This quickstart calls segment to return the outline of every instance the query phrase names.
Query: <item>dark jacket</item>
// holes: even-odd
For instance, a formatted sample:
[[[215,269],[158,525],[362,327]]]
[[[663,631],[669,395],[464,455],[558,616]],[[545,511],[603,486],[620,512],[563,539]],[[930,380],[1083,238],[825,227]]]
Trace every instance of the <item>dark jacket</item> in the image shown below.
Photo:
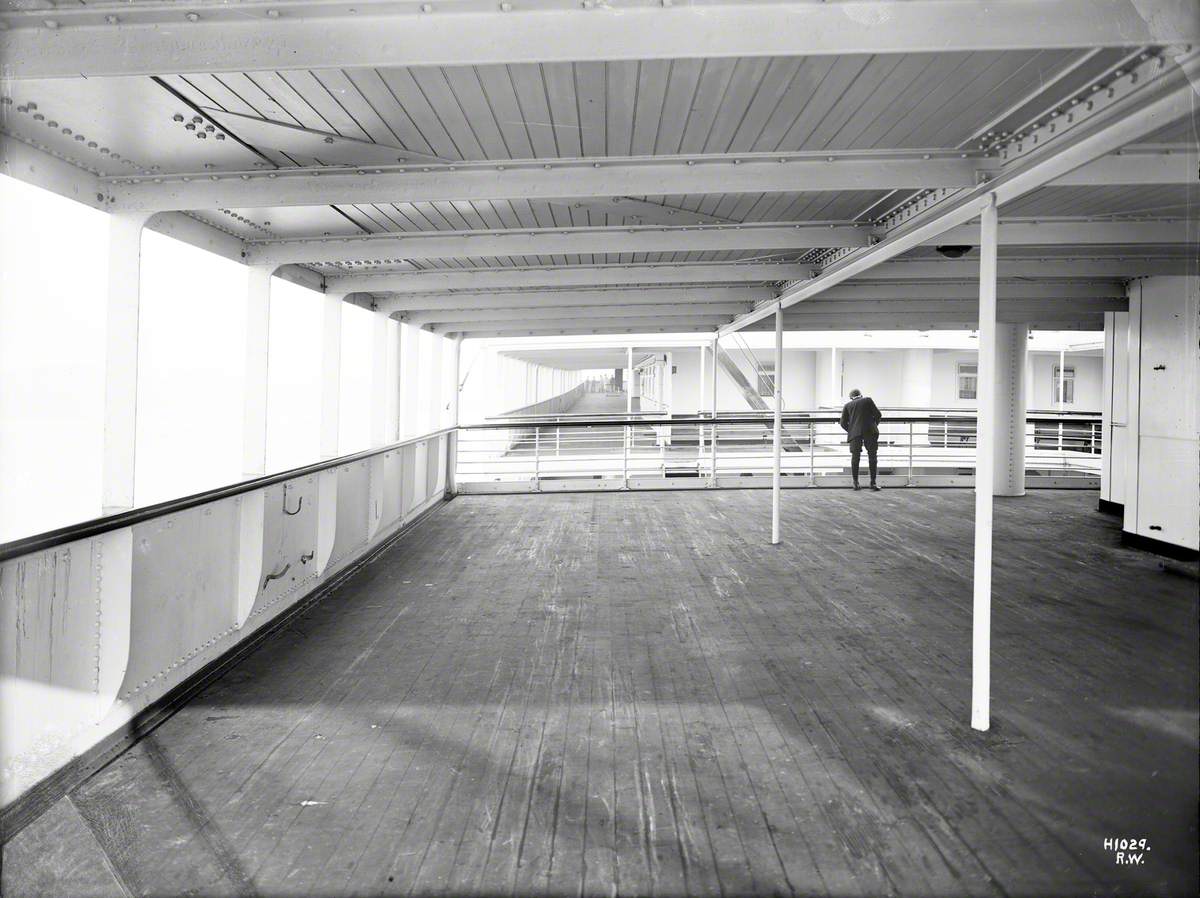
[[[849,439],[878,436],[878,424],[882,418],[880,411],[870,397],[862,396],[848,402],[844,407],[841,414],[840,425],[847,433]]]

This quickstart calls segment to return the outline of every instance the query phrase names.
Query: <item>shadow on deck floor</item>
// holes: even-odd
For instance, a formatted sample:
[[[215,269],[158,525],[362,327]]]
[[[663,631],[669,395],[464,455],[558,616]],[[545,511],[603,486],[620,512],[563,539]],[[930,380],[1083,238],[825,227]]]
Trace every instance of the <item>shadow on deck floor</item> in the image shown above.
[[[1118,523],[1095,512],[1095,493],[1042,491],[997,503],[993,655],[993,730],[969,730],[972,492],[796,490],[783,495],[784,545],[768,546],[769,493],[744,491],[468,497],[450,503],[4,846],[3,895],[695,894],[952,895],[1196,894],[1197,884],[1197,602],[1195,581],[1161,570],[1153,557],[1120,547]],[[1103,843],[1107,837],[1148,839],[1141,865],[1122,864]]]

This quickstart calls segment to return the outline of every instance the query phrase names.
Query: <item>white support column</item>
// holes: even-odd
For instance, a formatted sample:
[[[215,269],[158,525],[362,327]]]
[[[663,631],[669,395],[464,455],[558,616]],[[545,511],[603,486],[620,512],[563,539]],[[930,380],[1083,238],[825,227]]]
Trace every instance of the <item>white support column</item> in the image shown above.
[[[433,334],[429,344],[430,351],[428,359],[423,360],[422,369],[422,392],[424,400],[424,418],[422,431],[427,433],[441,428],[445,404],[442,365],[443,347],[445,340],[441,335]]]
[[[626,385],[627,401],[627,414],[631,414],[633,410],[632,406],[634,386],[633,351],[632,345],[627,347]]]
[[[771,544],[778,544],[780,539],[781,462],[783,398],[782,394],[783,364],[783,310],[781,306],[776,310],[775,321],[774,368],[774,381],[773,385],[774,399],[772,494],[772,529]]]
[[[390,427],[389,411],[391,388],[394,378],[389,378],[388,353],[388,316],[374,311],[371,323],[371,383],[369,440],[372,448],[382,447],[388,442]],[[383,510],[386,499],[385,492],[385,459],[383,454],[374,456],[368,461],[369,483],[368,538],[374,538],[382,524]]]
[[[1025,491],[1026,405],[1025,382],[1028,336],[1028,325],[1022,324],[1000,323],[996,329],[996,361],[995,376],[996,430],[995,435],[994,496],[1023,496]]]
[[[711,349],[711,393],[710,397],[712,417],[715,419],[717,413],[718,403],[718,392],[717,379],[719,343],[719,338],[712,340]]]
[[[373,313],[371,337],[372,378],[370,416],[370,443],[373,448],[385,445],[388,440],[388,404],[389,396],[387,331],[388,319],[384,314]]]
[[[401,399],[400,364],[400,323],[389,318],[385,324],[385,338],[387,346],[386,374],[388,386],[387,409],[387,439],[390,443],[400,440],[400,403]]]
[[[459,426],[461,377],[461,350],[463,334],[455,334],[451,348],[451,366],[450,403],[449,426],[455,428]],[[458,446],[458,430],[452,430],[447,439],[447,492],[454,494],[457,490],[456,474]]]
[[[718,441],[717,426],[716,421],[718,405],[718,383],[717,374],[719,343],[719,336],[712,341],[711,348],[711,393],[710,397],[711,407],[711,418],[713,422],[711,429],[711,467],[712,485],[716,487]]]
[[[977,451],[975,482],[975,511],[973,603],[972,697],[971,726],[978,730],[988,730],[990,723],[990,665],[993,486],[996,456],[995,449],[996,389],[996,292],[998,220],[995,194],[990,194],[981,215],[981,249],[979,299],[979,317]]]
[[[464,336],[460,333],[455,335],[451,349],[451,360],[452,381],[450,387],[450,405],[449,426],[457,427],[459,423],[460,393],[461,383],[461,348]]]
[[[247,278],[243,414],[243,477],[252,478],[264,475],[267,469],[267,431],[270,304],[273,265],[247,267]],[[238,515],[237,626],[241,627],[249,617],[258,594],[262,575],[266,491],[259,489],[238,497]]]
[[[243,475],[248,478],[263,475],[266,470],[270,301],[273,266],[248,266],[247,271],[247,297],[245,343],[243,441]]]
[[[321,368],[320,427],[319,453],[322,459],[336,457],[338,453],[340,416],[341,333],[343,297],[338,294],[326,294],[323,299],[323,313]]]
[[[319,452],[322,459],[332,458],[338,456],[340,421],[340,393],[342,312],[344,297],[340,294],[326,294],[323,299]],[[318,575],[324,572],[331,558],[336,536],[338,493],[338,473],[336,467],[317,474],[317,527],[315,564]]]
[[[419,420],[419,373],[420,369],[419,350],[420,330],[414,326],[402,323],[400,327],[401,333],[400,376],[401,382],[400,409],[401,429],[400,438],[405,439],[417,434]]]
[[[150,216],[144,213],[117,213],[110,216],[109,228],[108,285],[105,358],[105,397],[102,487],[102,510],[105,515],[133,507],[134,501],[140,295],[141,279],[140,274],[142,229]]]

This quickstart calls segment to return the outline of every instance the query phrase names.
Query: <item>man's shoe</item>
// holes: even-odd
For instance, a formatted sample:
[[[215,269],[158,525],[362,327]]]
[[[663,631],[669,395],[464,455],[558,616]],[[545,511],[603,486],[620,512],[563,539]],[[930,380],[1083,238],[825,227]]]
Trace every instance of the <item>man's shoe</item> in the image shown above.
[[[861,488],[858,482],[854,482],[853,485],[853,490],[858,491],[861,489]]]
[[[875,483],[871,483],[870,487],[872,491],[882,491],[882,487]]]

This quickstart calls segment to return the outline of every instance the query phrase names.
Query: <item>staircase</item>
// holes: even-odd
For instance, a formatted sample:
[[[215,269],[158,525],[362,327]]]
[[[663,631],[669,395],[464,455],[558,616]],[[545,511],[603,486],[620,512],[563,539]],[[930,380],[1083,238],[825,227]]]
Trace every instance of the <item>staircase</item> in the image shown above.
[[[760,395],[757,388],[749,382],[742,370],[723,348],[718,344],[716,348],[716,358],[720,367],[730,379],[740,390],[751,409],[758,411],[771,411],[772,409]],[[784,451],[803,451],[803,445],[795,438],[789,435],[788,431],[785,426],[782,430],[782,447]]]

